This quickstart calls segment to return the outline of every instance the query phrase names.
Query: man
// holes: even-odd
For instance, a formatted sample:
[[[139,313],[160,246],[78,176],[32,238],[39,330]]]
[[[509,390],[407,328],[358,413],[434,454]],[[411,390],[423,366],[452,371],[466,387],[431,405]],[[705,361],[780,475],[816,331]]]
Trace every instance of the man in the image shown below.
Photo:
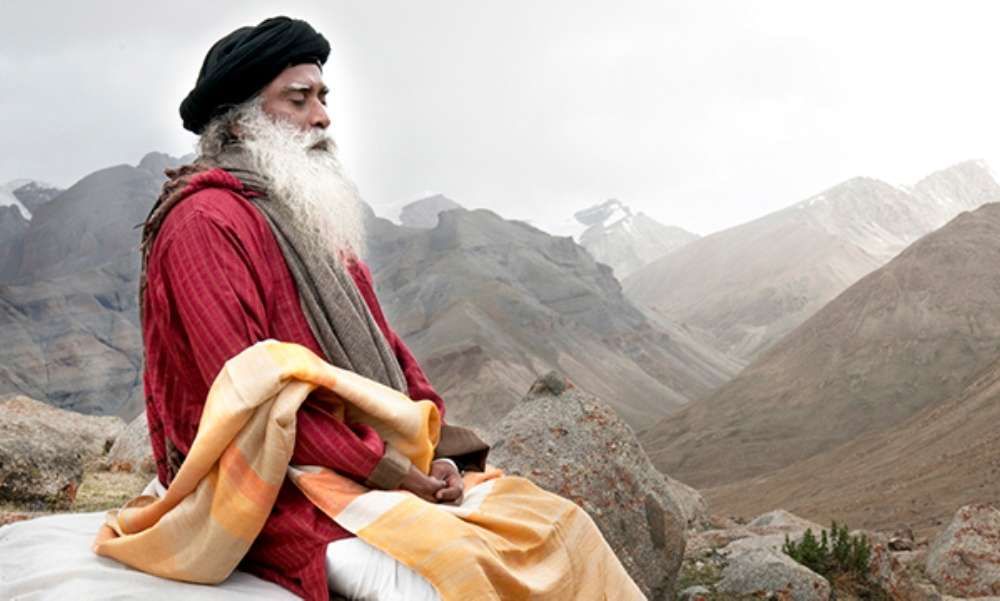
[[[409,350],[387,323],[375,295],[370,271],[357,254],[363,250],[364,213],[354,188],[343,175],[326,129],[330,126],[322,68],[331,50],[326,40],[304,22],[280,17],[233,31],[209,50],[193,90],[180,106],[185,128],[200,135],[197,162],[173,172],[144,227],[141,312],[145,351],[145,390],[150,434],[160,483],[167,487],[194,439],[208,389],[225,362],[256,342],[269,338],[301,344],[330,362],[406,393],[410,398],[431,400],[443,414],[444,406]],[[325,515],[286,479],[268,520],[240,567],[309,599],[326,599],[329,585],[342,594],[358,594],[349,578],[366,578],[358,570],[372,568],[408,587],[407,598],[435,598],[433,589],[401,564],[361,542]],[[436,455],[455,458],[435,460],[429,476],[421,473],[368,426],[327,419],[320,404],[308,402],[299,410],[293,463],[324,466],[375,489],[405,489],[433,503],[459,502],[463,493],[459,468],[482,469],[488,447],[467,431],[445,427]],[[386,589],[385,599],[405,594]]]

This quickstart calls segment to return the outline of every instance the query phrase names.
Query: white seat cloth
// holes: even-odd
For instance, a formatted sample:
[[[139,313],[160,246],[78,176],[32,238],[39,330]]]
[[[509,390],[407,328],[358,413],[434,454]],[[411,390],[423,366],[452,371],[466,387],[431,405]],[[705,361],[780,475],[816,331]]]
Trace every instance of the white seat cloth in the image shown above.
[[[438,593],[426,579],[405,565],[359,538],[351,538],[333,542],[327,548],[327,558],[326,562],[328,583],[331,590],[353,601],[441,601]]]
[[[111,559],[96,555],[90,548],[105,516],[103,512],[53,515],[11,524],[0,528],[0,599],[13,601],[60,600],[128,600],[140,599],[144,601],[191,600],[220,601],[255,599],[270,601],[292,601],[299,598],[277,585],[237,570],[222,584],[213,586],[193,584],[164,579],[135,570]]]

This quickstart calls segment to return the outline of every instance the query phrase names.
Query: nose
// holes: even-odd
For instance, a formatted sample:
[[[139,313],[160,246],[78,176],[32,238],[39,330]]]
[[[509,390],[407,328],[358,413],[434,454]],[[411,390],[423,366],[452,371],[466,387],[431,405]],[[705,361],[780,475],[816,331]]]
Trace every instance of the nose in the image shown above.
[[[331,122],[324,105],[321,102],[317,101],[313,103],[313,109],[310,115],[310,126],[314,128],[318,127],[325,130],[330,126]]]

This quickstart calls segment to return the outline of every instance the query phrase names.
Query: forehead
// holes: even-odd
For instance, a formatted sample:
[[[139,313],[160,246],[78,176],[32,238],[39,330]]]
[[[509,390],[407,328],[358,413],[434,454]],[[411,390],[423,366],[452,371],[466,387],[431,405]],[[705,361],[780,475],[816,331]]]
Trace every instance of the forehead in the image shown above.
[[[322,71],[318,65],[311,63],[304,63],[297,65],[291,66],[283,70],[265,89],[265,91],[280,91],[285,89],[290,86],[295,85],[295,87],[322,88],[323,84]]]

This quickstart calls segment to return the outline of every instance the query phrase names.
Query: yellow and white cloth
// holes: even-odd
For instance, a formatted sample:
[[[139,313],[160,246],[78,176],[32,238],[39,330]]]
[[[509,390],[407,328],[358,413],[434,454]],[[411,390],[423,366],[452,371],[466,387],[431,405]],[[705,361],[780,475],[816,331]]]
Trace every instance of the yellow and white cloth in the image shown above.
[[[375,491],[325,468],[289,465],[294,443],[296,410],[314,389],[330,405],[329,417],[367,423],[422,470],[428,471],[440,431],[440,416],[431,401],[413,401],[395,390],[328,364],[300,345],[266,341],[254,345],[228,361],[211,388],[195,440],[179,472],[162,497],[140,496],[116,512],[110,512],[94,544],[94,551],[148,573],[187,582],[216,583],[223,581],[236,567],[263,526],[286,475],[327,515],[368,543],[429,580],[444,601],[475,599],[624,600],[644,598],[587,514],[572,502],[540,489],[524,478],[503,476],[498,470],[466,474],[464,503],[457,506],[432,504],[404,491]]]

